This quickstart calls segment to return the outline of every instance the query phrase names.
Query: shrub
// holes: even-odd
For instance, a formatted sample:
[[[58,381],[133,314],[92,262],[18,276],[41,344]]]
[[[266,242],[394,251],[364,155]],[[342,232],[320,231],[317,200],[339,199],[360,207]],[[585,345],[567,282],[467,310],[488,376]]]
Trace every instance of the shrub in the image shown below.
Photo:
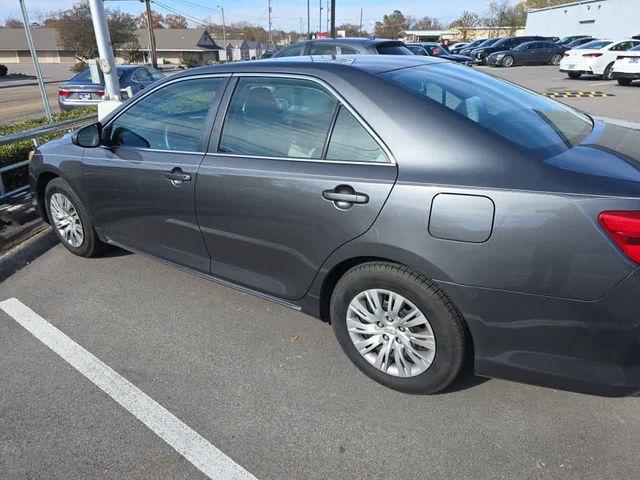
[[[79,60],[71,66],[69,70],[74,73],[79,73],[88,68],[88,64],[84,61],[83,60]]]
[[[200,66],[204,65],[203,64],[202,60],[200,60],[197,56],[193,55],[187,55],[183,57],[182,56],[181,63],[187,68],[192,68]]]
[[[31,139],[6,145],[0,147],[0,167],[19,162],[27,159],[29,151],[34,150],[34,145]],[[47,124],[47,119],[43,117],[9,125],[0,125],[0,136],[8,135],[32,129]],[[15,189],[22,185],[26,184],[28,176],[27,167],[14,170],[3,174],[4,185],[7,191]],[[66,120],[97,112],[97,107],[87,107],[53,114],[53,121],[59,121]],[[63,136],[67,131],[64,131],[43,136],[38,139],[42,143]]]
[[[6,65],[0,64],[0,77],[2,77],[6,76],[8,72],[8,68]]]

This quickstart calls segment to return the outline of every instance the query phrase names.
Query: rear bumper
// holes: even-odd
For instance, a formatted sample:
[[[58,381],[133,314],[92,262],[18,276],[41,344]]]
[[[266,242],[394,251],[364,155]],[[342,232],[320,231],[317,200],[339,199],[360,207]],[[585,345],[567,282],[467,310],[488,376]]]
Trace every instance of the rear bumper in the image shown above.
[[[640,299],[640,268],[636,270],[606,295],[595,301],[579,301],[441,283],[441,287],[449,294],[462,311],[470,330],[474,345],[476,373],[483,376],[496,377],[567,390],[609,396],[637,395],[640,391]]]
[[[629,72],[616,72],[615,70],[612,74],[614,79],[622,78],[635,79],[640,79],[640,72],[631,73]]]

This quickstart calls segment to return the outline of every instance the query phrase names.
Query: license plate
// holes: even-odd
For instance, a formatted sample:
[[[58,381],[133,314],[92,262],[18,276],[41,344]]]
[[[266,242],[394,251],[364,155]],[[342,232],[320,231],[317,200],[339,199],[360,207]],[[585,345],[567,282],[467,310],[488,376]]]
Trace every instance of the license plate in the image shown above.
[[[92,94],[90,93],[78,93],[78,99],[81,100],[91,100],[92,98]]]
[[[568,65],[568,69],[570,70],[574,70],[576,67],[577,66],[573,64],[569,64],[571,65]]]
[[[640,57],[638,58],[632,58],[630,59],[630,63],[640,63]]]

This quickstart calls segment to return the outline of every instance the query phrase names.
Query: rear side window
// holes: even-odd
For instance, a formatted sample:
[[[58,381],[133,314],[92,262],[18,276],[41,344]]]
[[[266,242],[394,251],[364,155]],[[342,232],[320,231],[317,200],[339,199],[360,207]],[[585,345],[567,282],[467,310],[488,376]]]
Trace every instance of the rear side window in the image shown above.
[[[153,80],[150,74],[146,69],[147,68],[140,68],[135,71],[132,76],[132,79],[137,82],[150,82]]]
[[[404,45],[395,43],[389,43],[387,44],[381,44],[376,46],[376,50],[378,54],[385,55],[412,55],[412,52],[405,47]]]
[[[252,78],[246,77],[239,80],[229,106],[220,141],[218,152],[245,155],[275,157],[321,159],[325,142],[331,125],[337,104],[336,98],[315,82],[301,79],[273,78]]]
[[[385,153],[374,139],[350,112],[344,106],[340,108],[328,147],[326,158],[332,160],[384,163],[388,163],[389,159]]]
[[[284,50],[277,55],[279,57],[286,57],[301,56],[303,53],[304,49],[304,45],[299,45],[301,46],[297,46]]]
[[[569,107],[488,75],[452,64],[439,64],[401,69],[381,74],[381,77],[421,97],[434,106],[442,106],[489,131],[500,136],[509,141],[544,158],[558,154],[581,142],[590,132],[593,126],[589,117]]]
[[[311,45],[308,54],[311,55],[333,55],[337,54],[337,50],[336,46],[332,45],[323,45]]]
[[[361,53],[357,50],[353,48],[344,46],[340,46],[340,48],[341,54],[346,55],[356,55]]]

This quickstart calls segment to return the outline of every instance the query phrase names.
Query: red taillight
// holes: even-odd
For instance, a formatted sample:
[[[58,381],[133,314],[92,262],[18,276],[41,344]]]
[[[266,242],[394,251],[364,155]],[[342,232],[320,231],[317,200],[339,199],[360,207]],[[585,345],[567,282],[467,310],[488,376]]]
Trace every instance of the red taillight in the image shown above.
[[[69,96],[71,92],[65,89],[61,88],[59,88],[58,91],[58,95],[64,97],[65,97]]]
[[[104,91],[99,91],[95,92],[97,93],[99,97],[103,97],[105,93]]]
[[[583,54],[583,57],[594,58],[595,58],[599,57],[603,55],[603,53],[590,53],[586,54]]]
[[[615,242],[631,260],[640,264],[640,212],[634,211],[610,211],[608,212],[602,212],[599,217],[599,222]]]

